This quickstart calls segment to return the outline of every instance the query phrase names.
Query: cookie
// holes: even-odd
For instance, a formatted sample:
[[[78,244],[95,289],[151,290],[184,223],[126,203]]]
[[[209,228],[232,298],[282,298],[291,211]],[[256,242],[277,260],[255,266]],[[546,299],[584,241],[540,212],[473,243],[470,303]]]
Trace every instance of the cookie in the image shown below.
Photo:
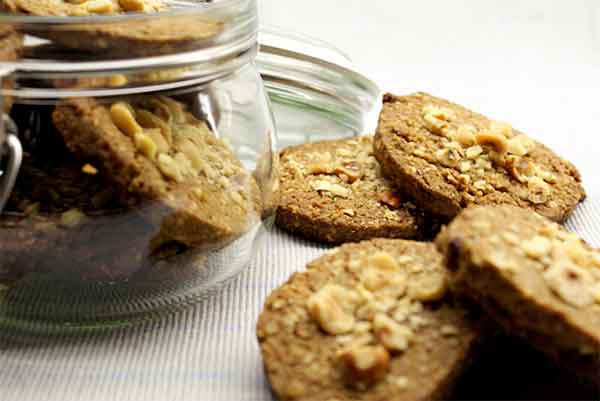
[[[321,142],[290,147],[281,152],[280,185],[276,213],[276,224],[286,230],[314,240],[332,243],[354,242],[376,237],[415,238],[422,236],[423,217],[414,206],[397,195],[389,182],[381,176],[379,164],[373,156],[371,137],[364,136],[356,138]]]
[[[91,165],[83,166],[69,156],[57,154],[54,163],[38,165],[27,152],[23,160],[17,181],[3,213],[0,217],[0,282],[6,284],[17,280],[30,273],[50,273],[64,278],[110,280],[124,279],[140,269],[148,255],[147,250],[152,234],[151,227],[134,212],[123,209],[119,204],[114,193]]]
[[[437,246],[445,255],[451,274],[451,283],[456,292],[473,300],[512,334],[522,337],[548,354],[561,364],[574,366],[579,372],[591,376],[598,382],[600,369],[600,251],[590,248],[578,237],[538,214],[512,206],[503,205],[469,208],[462,212],[436,239]]]
[[[15,61],[22,47],[22,36],[10,28],[6,27],[0,27],[0,61]],[[5,112],[9,112],[13,103],[13,99],[9,97],[3,96],[2,100],[3,104],[2,107]],[[14,87],[14,82],[5,78],[2,83],[2,89],[10,89]]]
[[[137,198],[144,203],[140,211],[161,229],[154,241],[154,249],[170,241],[176,241],[188,246],[201,247],[222,246],[247,231],[260,215],[259,192],[255,181],[224,141],[215,137],[203,122],[194,117],[181,102],[165,96],[147,96],[105,105],[92,99],[73,99],[60,102],[53,114],[53,120],[71,152],[82,160],[97,166],[122,196]]]
[[[398,97],[390,94],[385,95],[374,144],[375,154],[381,164],[384,175],[393,181],[402,193],[415,199],[416,204],[427,212],[450,220],[468,205],[509,204],[531,209],[557,222],[565,221],[578,203],[586,197],[578,171],[572,164],[558,156],[542,144],[533,140],[505,123],[496,122],[460,106],[424,93],[417,93],[409,96]]]
[[[102,22],[80,24],[70,24],[62,29],[38,28],[28,30],[26,26],[22,28],[29,34],[51,40],[58,45],[87,52],[101,53],[115,57],[148,56],[178,52],[195,48],[222,32],[224,25],[223,21],[198,16],[182,15],[178,17],[178,24],[173,24],[171,18],[154,15],[150,18],[138,18],[126,21]],[[120,14],[130,12],[150,14],[168,10],[166,5],[156,0],[81,0],[77,1],[23,0],[0,0],[0,11],[38,16],[58,16],[67,17]]]
[[[470,358],[477,342],[479,328],[466,311],[446,297],[446,272],[442,264],[442,257],[432,244],[395,239],[377,239],[354,244],[347,244],[308,264],[306,272],[293,274],[289,281],[269,296],[257,323],[257,334],[268,379],[275,394],[281,400],[421,400],[438,399],[447,396],[455,379]]]

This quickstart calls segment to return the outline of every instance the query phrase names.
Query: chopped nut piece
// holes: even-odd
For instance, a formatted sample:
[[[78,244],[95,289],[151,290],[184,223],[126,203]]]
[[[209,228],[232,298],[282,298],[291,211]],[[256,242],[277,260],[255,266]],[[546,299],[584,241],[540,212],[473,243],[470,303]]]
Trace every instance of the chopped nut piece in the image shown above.
[[[359,163],[353,162],[347,162],[340,166],[336,166],[335,173],[339,175],[342,174],[346,175],[350,179],[348,180],[351,184],[362,177]]]
[[[334,172],[333,165],[329,162],[325,162],[322,161],[313,163],[307,165],[306,170],[306,174],[312,175],[317,174],[330,174]]]
[[[536,174],[545,181],[552,184],[552,183],[556,183],[556,176],[553,174],[547,171],[543,170],[538,167],[536,167]]]
[[[61,214],[60,220],[60,224],[70,228],[76,227],[78,225],[85,219],[85,215],[77,209],[71,209]]]
[[[168,153],[170,148],[169,145],[162,134],[160,128],[148,128],[144,130],[144,134],[150,138],[153,141],[157,148],[157,153]]]
[[[116,75],[111,75],[108,80],[108,82],[109,86],[114,87],[118,87],[126,85],[128,82],[128,80],[126,76],[121,74],[114,74]],[[88,0],[83,0],[83,2],[84,2]]]
[[[575,265],[558,262],[550,266],[544,273],[544,278],[550,289],[554,292],[565,302],[577,308],[582,308],[593,304],[595,300],[590,291],[589,287],[593,281],[593,278],[589,272]]]
[[[128,135],[133,137],[137,133],[142,133],[143,129],[137,122],[135,118],[132,110],[130,106],[122,102],[111,105],[110,112],[112,120],[119,130]]]
[[[388,206],[393,209],[398,209],[401,205],[401,200],[394,192],[390,191],[387,191],[379,193],[377,197],[379,201],[380,202]]]
[[[507,145],[507,149],[509,153],[519,156],[524,156],[528,154],[528,149],[525,145],[525,139],[528,139],[523,135],[519,135],[508,140]]]
[[[478,145],[473,145],[475,146],[469,147],[466,151],[466,157],[469,159],[475,159],[479,157],[483,152],[483,151],[482,147]]]
[[[487,181],[483,180],[478,180],[473,183],[473,187],[482,191],[484,191],[488,188],[488,184]]]
[[[381,343],[386,349],[393,352],[398,351],[406,351],[413,336],[413,333],[411,329],[398,323],[394,320],[384,314],[376,314],[373,324],[374,332]]]
[[[98,172],[98,171],[95,167],[90,164],[85,164],[82,168],[82,172],[86,174],[92,175],[96,175]]]
[[[454,112],[447,108],[439,107],[432,105],[426,105],[423,109],[423,116],[425,123],[426,128],[433,133],[440,135],[444,134],[446,129],[449,127],[449,123],[455,116]]]
[[[423,148],[419,147],[419,148],[414,149],[412,153],[416,156],[424,159],[428,159],[428,155],[427,151]]]
[[[347,308],[353,301],[351,296],[346,288],[337,285],[329,284],[324,287],[308,299],[307,304],[308,309],[311,316],[319,325],[321,329],[330,334],[334,335],[347,333],[352,331],[355,324],[355,320],[353,316],[345,310],[344,306]]]
[[[389,253],[381,251],[374,254],[367,258],[367,265],[375,267],[383,271],[393,272],[399,269],[398,265],[396,261]]]
[[[136,148],[141,154],[150,159],[155,159],[157,152],[157,146],[151,138],[145,134],[141,132],[136,132],[134,135],[134,141]]]
[[[338,184],[336,184],[323,180],[314,180],[310,185],[317,191],[324,191],[329,192],[335,195],[345,198],[349,197],[352,191]]]
[[[515,179],[522,183],[525,183],[529,181],[531,177],[535,175],[536,168],[534,164],[527,160],[520,157],[514,156],[508,156],[505,160],[505,164],[507,169]]]
[[[88,12],[98,14],[107,14],[114,13],[115,10],[114,5],[110,0],[91,0],[86,3],[86,8]]]
[[[445,276],[442,274],[437,274],[429,273],[413,277],[409,282],[409,295],[413,300],[427,302],[440,300],[445,296],[447,288],[447,284]]]
[[[475,135],[476,131],[476,128],[470,125],[460,125],[456,131],[450,134],[450,138],[454,141],[458,142],[462,145],[466,147],[472,146],[476,144],[476,139]]]
[[[528,179],[528,191],[529,189],[528,199],[533,203],[537,204],[541,204],[546,203],[549,199],[551,194],[551,190],[549,185],[539,177],[535,176]]]
[[[460,174],[457,179],[458,182],[461,186],[466,187],[471,183],[471,178],[469,175],[465,174]]]
[[[552,243],[548,238],[540,236],[536,236],[531,239],[524,242],[521,247],[527,256],[538,259],[543,257],[549,254],[552,248]]]
[[[157,159],[159,168],[163,175],[177,182],[183,182],[183,176],[175,160],[170,156],[166,154],[159,154]]]
[[[355,216],[355,211],[351,209],[343,209],[342,212],[347,215],[352,217]]]
[[[143,0],[119,0],[119,4],[123,10],[130,12],[142,12],[146,9],[145,4]]]
[[[198,146],[188,139],[182,139],[178,144],[181,150],[185,155],[190,162],[195,171],[199,171],[203,168],[204,162]]]
[[[345,378],[348,385],[357,387],[370,386],[383,379],[386,375],[389,368],[390,360],[390,356],[384,347],[378,345],[374,346],[366,346],[350,348],[342,352],[339,357],[342,365]]]
[[[483,146],[488,146],[492,148],[496,152],[499,154],[504,154],[507,150],[507,141],[504,135],[496,133],[490,132],[480,132],[476,134],[476,140],[478,145]]]
[[[443,165],[447,167],[456,167],[462,158],[460,154],[456,149],[449,148],[439,150],[435,153],[436,159]]]
[[[461,173],[465,173],[471,170],[472,164],[469,160],[464,160],[459,163],[459,170]]]

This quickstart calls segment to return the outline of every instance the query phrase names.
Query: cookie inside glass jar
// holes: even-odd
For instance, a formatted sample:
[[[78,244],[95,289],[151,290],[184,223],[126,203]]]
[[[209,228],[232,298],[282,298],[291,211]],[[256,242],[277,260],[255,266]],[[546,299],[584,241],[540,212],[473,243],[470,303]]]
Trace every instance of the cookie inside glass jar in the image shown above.
[[[36,25],[25,24],[19,28],[25,33],[49,40],[59,48],[66,48],[82,52],[100,54],[104,57],[116,57],[149,56],[172,53],[201,48],[206,41],[214,38],[223,31],[225,21],[200,13],[183,13],[177,17],[178,24],[174,24],[170,17],[164,14],[178,9],[167,2],[159,0],[60,0],[56,1],[40,0],[0,0],[0,12],[41,17],[93,17],[97,19],[83,23],[74,23],[65,24],[57,28],[50,24]],[[138,14],[137,18],[106,20],[102,17],[130,14]],[[138,15],[148,14],[147,18]]]
[[[165,244],[175,241],[187,246],[209,248],[221,247],[243,234],[260,218],[260,204],[258,187],[254,178],[239,161],[228,143],[211,132],[205,123],[194,116],[184,103],[171,97],[157,95],[119,100],[105,103],[92,99],[73,99],[60,102],[53,114],[53,120],[71,152],[99,167],[121,196],[131,197],[142,202],[141,213],[159,230],[152,242],[152,249],[159,249]]]

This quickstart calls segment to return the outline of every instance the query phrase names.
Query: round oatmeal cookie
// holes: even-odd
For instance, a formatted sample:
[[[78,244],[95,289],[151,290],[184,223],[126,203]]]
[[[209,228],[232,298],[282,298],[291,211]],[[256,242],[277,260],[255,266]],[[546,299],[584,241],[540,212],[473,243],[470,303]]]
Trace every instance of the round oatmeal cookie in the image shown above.
[[[384,175],[393,181],[402,193],[415,199],[417,206],[434,215],[447,219],[453,218],[464,208],[473,204],[509,204],[531,209],[557,222],[564,222],[578,203],[586,197],[578,171],[572,164],[558,156],[545,146],[514,129],[509,124],[494,121],[451,102],[422,93],[412,95],[399,97],[389,94],[385,95],[374,144],[375,154],[381,164]]]
[[[20,28],[32,35],[51,40],[54,44],[87,52],[94,52],[115,57],[148,56],[172,53],[193,49],[206,41],[215,37],[223,31],[224,21],[189,15],[181,15],[177,17],[178,24],[173,24],[172,19],[167,16],[163,17],[153,15],[148,18],[137,17],[124,21],[102,22],[97,21],[63,26],[59,29],[24,26]],[[159,0],[79,0],[75,1],[63,0],[0,0],[0,10],[9,13],[36,16],[70,17],[115,15],[126,13],[139,13],[156,14],[157,12],[168,11],[169,7]]]
[[[382,177],[379,165],[373,155],[372,137],[365,136],[350,139],[327,141],[290,147],[281,152],[281,173],[278,203],[276,211],[276,224],[286,230],[314,240],[332,243],[354,242],[377,237],[408,238],[422,237],[423,231],[423,217],[411,203],[400,198],[386,179]]]
[[[168,97],[155,95],[103,104],[91,99],[73,99],[60,102],[53,114],[53,120],[71,152],[83,161],[98,167],[121,196],[137,199],[144,204],[138,209],[161,230],[151,244],[155,250],[172,241],[195,247],[216,247],[224,245],[247,231],[260,218],[260,203],[258,187],[253,177],[241,164],[227,144],[212,133],[204,123],[193,116],[183,103]]]
[[[512,334],[522,337],[563,365],[572,366],[579,372],[600,383],[600,360],[600,251],[590,248],[577,235],[568,232],[555,223],[533,212],[512,206],[479,206],[466,209],[436,238],[437,247],[444,253],[450,271],[451,287],[457,292],[475,301],[492,317]]]
[[[257,334],[268,379],[277,397],[283,400],[387,400],[422,400],[439,399],[447,396],[456,378],[469,360],[479,334],[479,328],[463,309],[446,296],[446,272],[442,264],[442,257],[432,244],[395,239],[376,239],[354,244],[347,244],[308,264],[306,272],[293,274],[289,281],[270,295],[258,320]]]

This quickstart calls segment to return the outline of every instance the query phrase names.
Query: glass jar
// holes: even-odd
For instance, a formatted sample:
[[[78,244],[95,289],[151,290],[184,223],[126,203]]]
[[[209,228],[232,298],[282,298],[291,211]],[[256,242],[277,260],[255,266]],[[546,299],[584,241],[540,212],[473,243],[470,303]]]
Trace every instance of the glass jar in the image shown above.
[[[17,330],[59,332],[126,325],[144,319],[155,318],[200,299],[244,269],[253,254],[261,229],[270,221],[276,177],[275,130],[263,82],[254,62],[257,52],[257,0],[224,0],[215,2],[174,2],[168,10],[147,14],[42,17],[0,14],[0,41],[8,37],[20,47],[18,54],[0,53],[4,123],[0,130],[0,145],[3,150],[0,191],[0,326]]]

